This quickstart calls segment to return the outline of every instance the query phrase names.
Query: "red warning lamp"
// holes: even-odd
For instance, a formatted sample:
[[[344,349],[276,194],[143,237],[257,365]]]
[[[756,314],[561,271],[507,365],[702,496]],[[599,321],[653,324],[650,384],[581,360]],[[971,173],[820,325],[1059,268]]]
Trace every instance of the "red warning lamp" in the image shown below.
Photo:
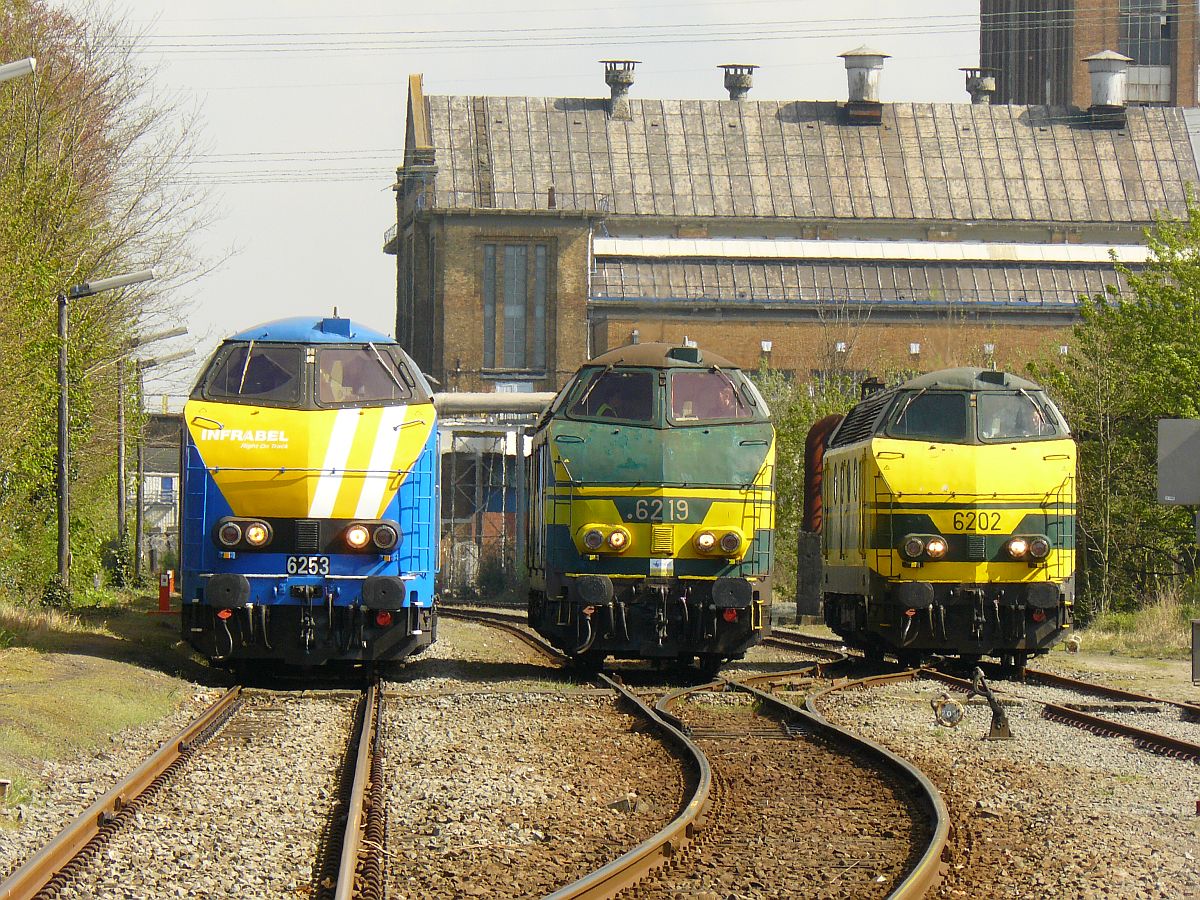
[[[375,620],[376,625],[380,627],[389,627],[393,622],[393,616],[391,612],[386,610],[376,611]]]
[[[736,622],[738,617],[738,613],[736,609],[728,608],[723,611],[723,618],[725,622],[730,623]]]
[[[230,609],[219,609],[216,614],[218,618],[224,621],[230,619],[234,612]]]

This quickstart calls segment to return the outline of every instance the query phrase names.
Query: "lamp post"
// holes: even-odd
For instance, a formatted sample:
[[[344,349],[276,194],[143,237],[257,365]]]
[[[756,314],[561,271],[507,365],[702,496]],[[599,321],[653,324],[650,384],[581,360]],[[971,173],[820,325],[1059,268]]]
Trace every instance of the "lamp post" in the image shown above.
[[[58,577],[63,589],[69,587],[69,508],[68,475],[69,451],[68,426],[67,353],[68,326],[67,309],[69,301],[148,281],[154,278],[154,270],[142,270],[133,273],[76,285],[58,296],[58,323],[57,334],[59,345],[57,380],[58,386],[57,482]]]
[[[0,65],[0,83],[17,77],[31,74],[35,71],[36,63],[36,58],[30,57],[17,61]]]

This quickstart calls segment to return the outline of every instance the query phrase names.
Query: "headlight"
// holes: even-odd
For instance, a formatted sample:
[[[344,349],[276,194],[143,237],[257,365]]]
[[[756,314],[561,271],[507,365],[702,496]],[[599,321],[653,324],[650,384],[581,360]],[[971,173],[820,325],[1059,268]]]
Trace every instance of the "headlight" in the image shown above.
[[[590,550],[597,550],[603,545],[604,539],[603,533],[598,529],[593,528],[586,532],[583,537],[583,543],[586,548]]]
[[[398,544],[398,533],[394,527],[384,524],[375,528],[372,537],[372,541],[378,549],[385,551],[392,549]]]
[[[622,550],[628,545],[629,539],[629,535],[624,531],[619,529],[612,531],[608,537],[608,543],[611,548],[618,551]]]
[[[723,552],[727,554],[733,554],[740,548],[742,541],[741,535],[736,532],[731,531],[725,533],[720,540],[720,547]]]
[[[235,522],[226,522],[218,529],[218,539],[221,544],[228,547],[233,547],[240,543],[242,536],[242,528]]]
[[[946,540],[939,536],[934,536],[927,541],[925,547],[925,553],[931,559],[939,559],[945,556],[948,548]]]
[[[1023,537],[1013,537],[1006,543],[1006,549],[1009,555],[1014,559],[1020,559],[1024,558],[1030,549],[1029,541]]]
[[[270,528],[265,522],[254,521],[247,524],[244,531],[244,535],[246,542],[255,547],[260,547],[266,544],[270,540],[271,534]]]
[[[703,531],[695,535],[693,541],[696,548],[701,552],[706,553],[711,552],[716,545],[716,539],[714,533],[707,531]]]
[[[1030,557],[1037,560],[1045,559],[1049,554],[1051,547],[1049,540],[1045,537],[1041,536],[1035,536],[1029,541],[1028,548],[1028,552]]]
[[[354,549],[361,549],[367,545],[371,538],[370,530],[365,525],[356,523],[349,526],[344,533],[344,538],[348,546]]]
[[[915,535],[909,535],[904,540],[902,547],[903,554],[911,559],[916,559],[920,557],[925,550],[925,542],[922,537]]]

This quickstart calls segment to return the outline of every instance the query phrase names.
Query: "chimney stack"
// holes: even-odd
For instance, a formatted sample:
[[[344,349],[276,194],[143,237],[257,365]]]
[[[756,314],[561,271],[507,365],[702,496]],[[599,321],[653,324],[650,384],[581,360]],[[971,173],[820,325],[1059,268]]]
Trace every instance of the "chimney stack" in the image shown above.
[[[844,108],[845,120],[848,124],[877,125],[882,122],[882,105],[880,101],[880,75],[885,59],[891,57],[887,54],[864,45],[839,55],[845,61],[848,83],[848,101]]]
[[[610,86],[611,96],[609,106],[609,118],[624,119],[630,119],[627,96],[635,80],[634,73],[635,67],[641,61],[633,60],[601,60],[605,68],[605,81]]]
[[[966,89],[971,97],[972,104],[979,105],[990,105],[996,90],[996,69],[980,67],[965,67],[960,69],[966,75]]]
[[[1126,123],[1127,68],[1132,59],[1114,51],[1103,50],[1083,59],[1087,65],[1091,84],[1092,104],[1088,110],[1093,127],[1123,128]]]
[[[730,100],[741,101],[746,97],[753,84],[753,71],[759,66],[750,64],[723,64],[718,67],[724,69],[724,87],[728,90]]]

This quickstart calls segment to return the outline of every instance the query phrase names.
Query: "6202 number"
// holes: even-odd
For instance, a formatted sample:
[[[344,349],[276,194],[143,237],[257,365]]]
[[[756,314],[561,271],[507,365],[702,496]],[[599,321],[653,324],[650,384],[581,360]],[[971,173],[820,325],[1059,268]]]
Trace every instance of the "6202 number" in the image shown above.
[[[997,512],[956,512],[953,517],[953,527],[956,532],[975,531],[979,532],[998,531],[1000,527],[1001,514]]]
[[[330,561],[328,556],[288,556],[286,564],[286,570],[288,575],[328,575],[330,571]]]

